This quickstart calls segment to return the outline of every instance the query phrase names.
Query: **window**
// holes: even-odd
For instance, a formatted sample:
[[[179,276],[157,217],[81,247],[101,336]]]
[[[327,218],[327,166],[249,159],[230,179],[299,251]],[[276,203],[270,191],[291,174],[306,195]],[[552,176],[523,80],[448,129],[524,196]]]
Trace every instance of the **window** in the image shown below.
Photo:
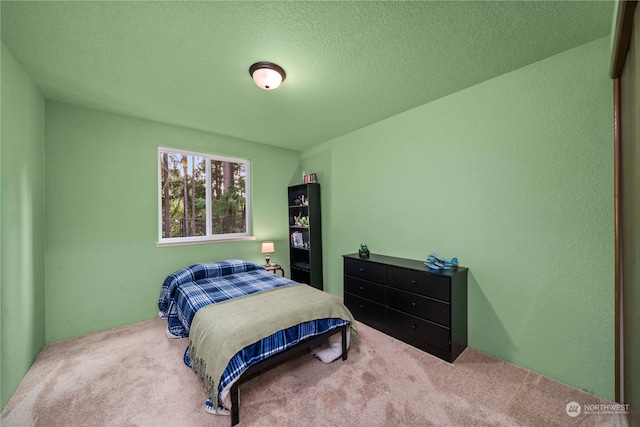
[[[159,245],[222,240],[251,239],[249,224],[249,160],[163,148],[159,148]]]

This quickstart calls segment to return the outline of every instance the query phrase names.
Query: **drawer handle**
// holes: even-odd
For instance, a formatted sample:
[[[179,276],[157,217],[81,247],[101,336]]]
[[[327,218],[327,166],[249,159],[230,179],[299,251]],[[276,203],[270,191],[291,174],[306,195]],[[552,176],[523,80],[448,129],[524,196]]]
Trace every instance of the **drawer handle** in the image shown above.
[[[417,303],[416,302],[412,302],[411,305],[411,306],[415,308],[417,305]]]
[[[418,282],[416,280],[412,280],[411,283],[413,285],[414,285]]]
[[[414,330],[418,327],[417,326],[416,324],[412,324],[411,326],[412,330]]]
[[[364,308],[364,305],[362,304],[360,304],[359,308],[362,309]]]
[[[361,272],[364,272],[365,271],[364,268],[359,268],[360,273]]]
[[[359,288],[360,290],[364,290],[364,286],[360,286]]]

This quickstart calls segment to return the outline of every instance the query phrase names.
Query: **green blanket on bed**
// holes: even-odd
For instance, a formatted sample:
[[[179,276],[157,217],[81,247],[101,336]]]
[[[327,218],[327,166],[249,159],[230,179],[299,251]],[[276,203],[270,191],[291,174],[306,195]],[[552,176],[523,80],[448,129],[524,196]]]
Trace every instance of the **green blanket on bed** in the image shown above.
[[[204,382],[207,391],[216,406],[219,381],[231,358],[243,348],[279,331],[315,319],[340,318],[351,322],[351,341],[354,342],[356,331],[356,323],[351,313],[336,297],[305,284],[277,288],[253,294],[243,297],[204,307],[197,312],[192,323],[189,340],[189,353],[197,374]]]

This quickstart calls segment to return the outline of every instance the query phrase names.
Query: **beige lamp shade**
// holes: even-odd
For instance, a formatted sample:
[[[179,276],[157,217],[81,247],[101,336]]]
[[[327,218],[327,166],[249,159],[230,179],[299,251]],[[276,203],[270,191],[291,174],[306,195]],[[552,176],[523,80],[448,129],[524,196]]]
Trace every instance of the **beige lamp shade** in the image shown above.
[[[267,255],[265,257],[266,265],[269,266],[270,264],[270,253],[274,253],[275,251],[273,242],[263,242],[261,248],[261,252]]]

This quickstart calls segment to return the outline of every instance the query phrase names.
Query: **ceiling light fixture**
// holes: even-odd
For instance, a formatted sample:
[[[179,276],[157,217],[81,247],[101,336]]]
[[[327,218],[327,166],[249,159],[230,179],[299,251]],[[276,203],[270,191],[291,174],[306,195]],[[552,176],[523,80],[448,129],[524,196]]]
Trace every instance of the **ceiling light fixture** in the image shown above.
[[[250,66],[249,72],[257,86],[266,90],[272,90],[278,88],[285,79],[286,77],[285,71],[279,66],[270,62],[257,62]]]

